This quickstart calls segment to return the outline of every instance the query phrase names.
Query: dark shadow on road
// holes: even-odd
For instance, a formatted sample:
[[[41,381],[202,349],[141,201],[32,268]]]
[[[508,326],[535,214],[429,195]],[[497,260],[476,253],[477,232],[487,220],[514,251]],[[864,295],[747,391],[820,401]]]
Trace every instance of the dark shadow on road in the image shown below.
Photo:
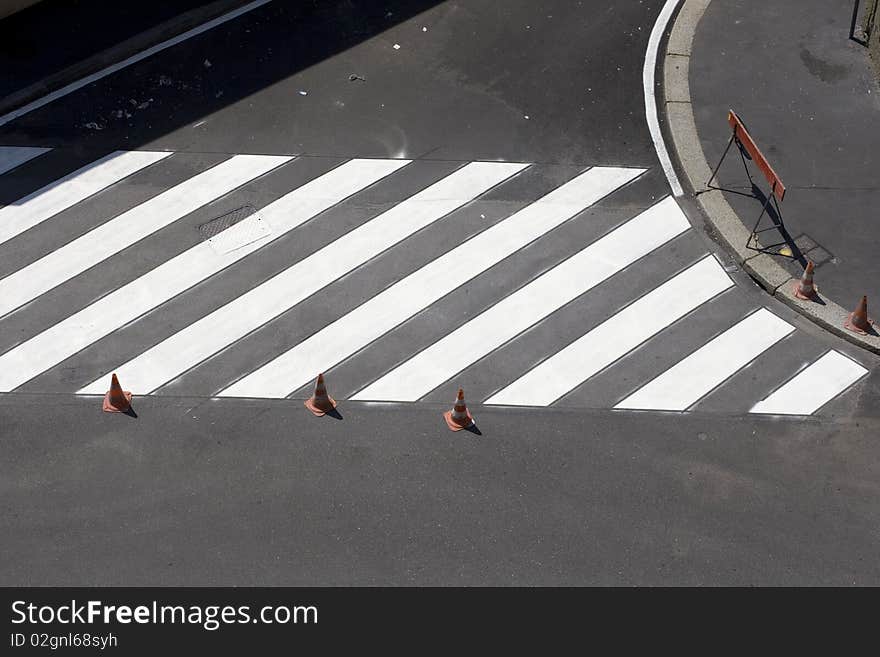
[[[75,145],[79,167],[118,149],[133,150],[160,137],[195,122],[355,46],[439,4],[445,0],[277,0],[113,74],[0,127],[0,144],[57,147],[59,143]],[[23,190],[20,181],[14,193],[0,188],[0,205],[8,205],[42,186],[34,181],[32,190]],[[340,83],[362,85],[370,81],[363,79],[362,71],[350,69]],[[28,35],[18,34],[18,41],[28,41]],[[69,39],[79,40],[79,35],[67,33]],[[25,86],[7,83],[16,88]]]
[[[783,240],[785,245],[790,249],[792,256],[782,256],[787,257],[800,263],[804,269],[807,265],[807,260],[785,226],[781,216],[777,212],[770,200],[760,187],[753,183],[752,186],[752,195],[758,202],[761,206],[766,208],[765,214],[769,217],[772,222],[773,226],[765,230],[770,230],[774,227]],[[766,251],[772,255],[783,255],[772,251]],[[761,230],[760,225],[757,230]]]
[[[481,436],[483,435],[479,428],[478,427],[475,422],[474,423],[467,427],[463,427],[463,431],[464,430],[476,435]]]
[[[326,412],[325,415],[326,416],[333,418],[337,420],[342,420],[343,418],[342,414],[339,412],[338,408],[334,408],[331,410]]]

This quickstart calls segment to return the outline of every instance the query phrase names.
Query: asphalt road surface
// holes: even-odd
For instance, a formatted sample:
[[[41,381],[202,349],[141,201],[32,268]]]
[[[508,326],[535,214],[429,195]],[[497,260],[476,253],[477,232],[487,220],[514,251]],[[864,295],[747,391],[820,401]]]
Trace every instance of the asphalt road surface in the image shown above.
[[[876,583],[878,384],[877,359],[823,332],[765,296],[706,238],[695,210],[672,199],[645,125],[641,72],[647,40],[661,2],[461,2],[273,2],[0,127],[0,346],[0,424],[8,457],[2,462],[6,507],[0,581],[11,584]],[[111,371],[134,393],[136,418],[99,413]],[[301,406],[322,370],[342,418],[314,418]],[[480,431],[451,434],[441,419],[462,385]]]

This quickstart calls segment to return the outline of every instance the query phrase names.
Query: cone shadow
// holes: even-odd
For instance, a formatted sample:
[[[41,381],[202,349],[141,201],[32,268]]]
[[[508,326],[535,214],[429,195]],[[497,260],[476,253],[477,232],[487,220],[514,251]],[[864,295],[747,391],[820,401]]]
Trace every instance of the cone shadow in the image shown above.
[[[481,436],[483,435],[478,427],[475,422],[467,427],[463,427],[463,431],[464,430],[476,435]]]
[[[342,414],[339,412],[338,408],[334,408],[324,414],[326,416],[331,417],[337,420],[342,420],[343,418]]]
[[[812,295],[807,299],[803,299],[800,297],[795,297],[799,299],[799,300],[814,303],[822,306],[826,306],[827,304],[823,298],[817,292]]]
[[[133,407],[133,406],[129,405],[129,407],[125,410],[120,413],[133,418],[138,418],[138,416]]]
[[[865,334],[874,337],[878,337],[878,332],[876,327],[876,323],[872,320],[870,320],[870,324],[867,331],[865,331]]]

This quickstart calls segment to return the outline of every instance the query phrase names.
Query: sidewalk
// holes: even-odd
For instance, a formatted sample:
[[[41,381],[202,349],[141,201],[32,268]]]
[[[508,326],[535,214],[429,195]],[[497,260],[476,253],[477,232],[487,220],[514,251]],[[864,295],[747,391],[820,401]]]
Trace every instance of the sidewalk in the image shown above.
[[[853,6],[852,0],[768,0],[759,4],[745,0],[686,0],[676,23],[698,20],[695,28],[676,24],[667,49],[667,60],[688,68],[689,98],[680,99],[667,89],[666,102],[673,143],[687,180],[699,195],[706,189],[709,168],[715,167],[731,135],[726,119],[728,109],[736,110],[788,189],[781,207],[784,223],[795,243],[794,254],[800,261],[774,255],[771,260],[798,278],[807,259],[816,264],[815,278],[821,297],[851,311],[865,293],[872,316],[880,316],[880,258],[876,257],[880,239],[880,89],[866,49],[848,38]],[[749,231],[761,211],[761,201],[751,196],[751,187],[734,148],[719,171],[719,185],[742,193],[724,193],[724,198]],[[691,104],[696,133],[706,161],[694,166],[696,149],[685,149],[676,136],[675,100]],[[762,234],[765,245],[782,241],[776,230]],[[692,44],[674,37],[678,27],[693,34]],[[752,166],[753,177],[766,192],[767,186],[763,176]],[[777,275],[771,288],[783,283],[784,275]],[[716,223],[710,211],[709,224]]]

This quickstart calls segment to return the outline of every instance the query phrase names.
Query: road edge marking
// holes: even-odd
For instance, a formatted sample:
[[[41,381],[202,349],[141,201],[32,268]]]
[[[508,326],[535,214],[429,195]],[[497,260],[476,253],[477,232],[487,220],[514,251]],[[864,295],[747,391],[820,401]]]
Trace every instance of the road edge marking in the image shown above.
[[[0,126],[4,125],[52,102],[103,78],[166,49],[180,43],[271,2],[273,0],[253,0],[252,2],[206,22],[174,37],[161,42],[123,60],[66,85],[46,95],[7,113],[0,117]]]
[[[659,47],[662,37],[668,26],[673,14],[681,0],[667,0],[660,12],[650,35],[643,68],[643,81],[646,119],[657,156],[663,169],[673,194],[677,198],[683,196],[683,190],[673,167],[662,133],[659,122],[655,92],[656,84],[655,77]]]

